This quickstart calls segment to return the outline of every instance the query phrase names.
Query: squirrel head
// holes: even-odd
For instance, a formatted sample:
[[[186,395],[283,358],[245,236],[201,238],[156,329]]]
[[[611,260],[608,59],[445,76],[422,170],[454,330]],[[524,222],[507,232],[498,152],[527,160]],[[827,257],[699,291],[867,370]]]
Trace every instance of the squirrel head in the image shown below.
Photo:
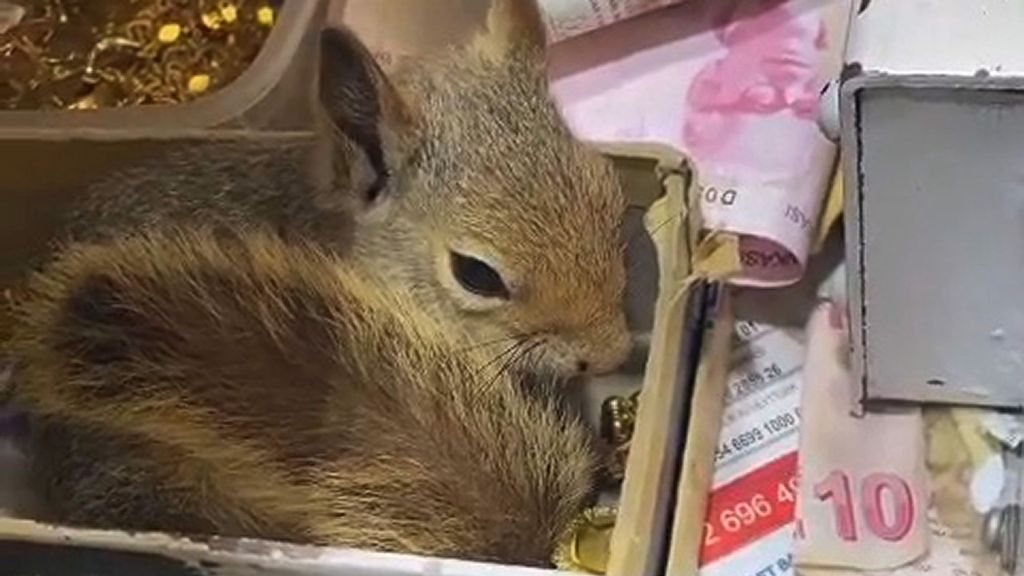
[[[621,227],[626,204],[612,163],[574,138],[549,95],[545,69],[545,29],[539,10],[532,0],[494,0],[487,18],[487,29],[467,45],[397,68],[387,77],[351,32],[332,30],[324,33],[320,96],[345,155],[334,146],[334,159],[359,157],[342,165],[346,189],[359,191],[353,257],[361,259],[390,282],[409,291],[424,308],[469,336],[471,346],[490,347],[496,370],[518,367],[563,377],[606,372],[615,369],[629,353],[630,341],[623,308],[626,275]]]

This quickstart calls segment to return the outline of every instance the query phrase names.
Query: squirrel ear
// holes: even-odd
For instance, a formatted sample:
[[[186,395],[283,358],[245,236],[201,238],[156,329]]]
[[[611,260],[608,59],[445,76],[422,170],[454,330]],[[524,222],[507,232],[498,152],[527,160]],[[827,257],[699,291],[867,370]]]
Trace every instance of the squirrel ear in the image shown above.
[[[542,11],[536,0],[493,0],[486,21],[487,31],[476,39],[473,47],[481,53],[496,60],[502,59],[509,53],[519,47],[525,46],[542,50],[546,45],[546,26]]]
[[[368,190],[359,190],[372,196],[382,187],[388,177],[409,155],[414,144],[417,121],[410,108],[387,78],[370,52],[352,32],[346,29],[327,28],[321,34],[320,99],[330,121],[338,133],[339,146],[349,155],[357,149],[368,162],[373,173],[371,179],[359,174],[359,164],[353,157],[343,159],[350,174],[335,175]]]

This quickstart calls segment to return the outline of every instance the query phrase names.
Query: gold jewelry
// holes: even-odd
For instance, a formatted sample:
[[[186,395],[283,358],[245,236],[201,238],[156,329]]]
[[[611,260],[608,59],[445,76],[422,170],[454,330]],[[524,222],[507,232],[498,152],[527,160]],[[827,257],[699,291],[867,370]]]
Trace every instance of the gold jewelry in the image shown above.
[[[611,396],[602,403],[601,414],[601,435],[611,445],[612,451],[605,467],[609,478],[616,483],[621,482],[624,477],[626,462],[634,429],[638,406],[639,390],[628,396]]]
[[[610,550],[610,541],[617,513],[616,508],[605,506],[596,506],[584,510],[572,523],[559,541],[552,559],[554,566],[560,570],[581,572],[600,575],[606,572]]]

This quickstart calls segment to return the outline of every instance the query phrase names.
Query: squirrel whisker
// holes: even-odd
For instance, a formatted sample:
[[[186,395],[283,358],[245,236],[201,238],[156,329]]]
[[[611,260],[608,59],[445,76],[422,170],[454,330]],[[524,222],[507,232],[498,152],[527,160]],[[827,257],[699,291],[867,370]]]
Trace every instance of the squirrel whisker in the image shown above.
[[[528,355],[546,342],[544,338],[539,338],[531,342],[532,336],[521,342],[517,352],[506,358],[498,370],[488,382],[488,386],[492,385],[501,377],[507,373],[509,369],[518,364]]]
[[[514,355],[516,350],[527,343],[527,340],[517,338],[515,342],[502,351],[480,367],[480,372],[484,372],[490,367],[510,355]]]
[[[482,342],[478,342],[468,346],[457,348],[456,351],[460,353],[471,351],[490,346],[521,339],[522,335],[511,335]]]

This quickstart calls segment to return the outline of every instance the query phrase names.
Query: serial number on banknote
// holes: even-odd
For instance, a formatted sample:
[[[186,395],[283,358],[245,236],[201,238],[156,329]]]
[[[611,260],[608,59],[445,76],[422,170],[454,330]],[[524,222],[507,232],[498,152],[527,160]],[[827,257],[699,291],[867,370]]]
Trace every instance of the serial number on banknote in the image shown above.
[[[726,393],[726,404],[730,403],[737,399],[746,397],[762,390],[774,382],[784,377],[786,374],[777,362],[773,362],[765,366],[752,368],[746,371],[738,378],[729,383]]]
[[[715,459],[717,463],[737,453],[742,453],[763,442],[773,437],[788,433],[798,427],[800,418],[800,407],[793,407],[792,409],[777,415],[767,420],[757,427],[751,428],[733,436],[719,445],[716,449]]]

